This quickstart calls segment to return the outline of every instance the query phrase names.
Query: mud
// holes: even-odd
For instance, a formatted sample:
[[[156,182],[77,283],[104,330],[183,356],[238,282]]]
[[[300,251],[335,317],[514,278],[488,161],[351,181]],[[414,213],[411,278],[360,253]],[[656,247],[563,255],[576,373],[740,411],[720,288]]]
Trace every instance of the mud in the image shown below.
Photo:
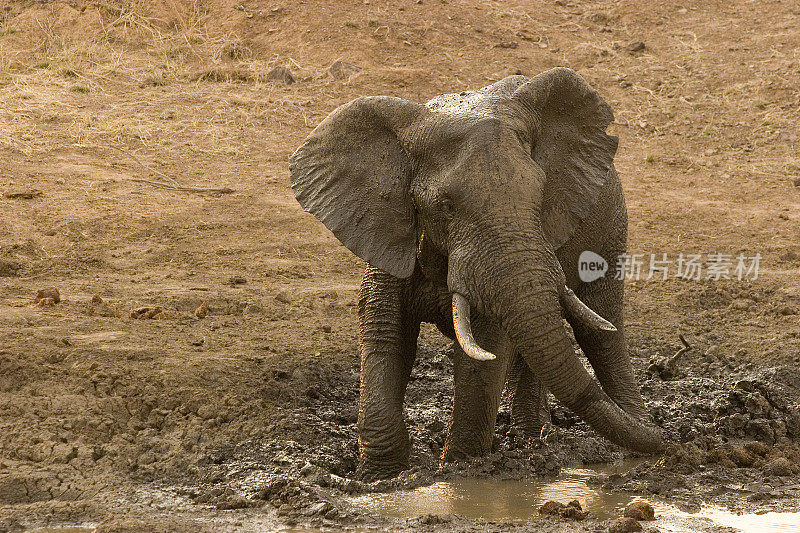
[[[800,210],[797,83],[800,13],[792,2],[545,2],[335,1],[268,3],[259,0],[0,2],[0,404],[0,530],[77,527],[101,531],[247,531],[286,528],[570,531],[607,529],[614,513],[601,514],[582,493],[601,491],[612,499],[647,498],[657,509],[796,512],[798,508],[798,405],[800,394],[800,284]],[[616,111],[610,132],[621,139],[615,163],[623,182],[629,213],[629,252],[639,254],[762,254],[759,279],[644,279],[626,284],[626,321],[629,349],[650,410],[673,442],[663,457],[637,457],[598,438],[569,412],[554,404],[553,426],[530,442],[511,429],[506,405],[500,412],[491,456],[438,469],[452,398],[450,344],[426,327],[405,406],[413,445],[412,468],[397,479],[365,485],[351,479],[357,460],[356,411],[358,387],[355,304],[363,265],[296,203],[288,185],[287,158],[316,124],[337,106],[361,95],[389,94],[421,103],[438,94],[478,88],[513,73],[531,75],[558,65],[574,68],[602,93]],[[538,516],[518,521],[453,515],[385,516],[353,501],[446,484],[526,484],[629,459],[642,462],[617,472],[597,472],[557,497],[563,505],[576,498],[591,514],[583,520]],[[190,192],[152,187],[147,181],[169,182],[165,174],[183,186],[228,192]],[[680,333],[692,347],[676,361]]]

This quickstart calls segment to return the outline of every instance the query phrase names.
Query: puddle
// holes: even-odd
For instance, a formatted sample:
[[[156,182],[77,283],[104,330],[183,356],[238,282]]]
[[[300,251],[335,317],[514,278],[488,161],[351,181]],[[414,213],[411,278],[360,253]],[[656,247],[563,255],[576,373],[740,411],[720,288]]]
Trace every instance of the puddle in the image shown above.
[[[604,520],[620,517],[628,504],[643,498],[627,494],[610,492],[586,483],[589,478],[596,475],[627,471],[637,463],[626,462],[615,465],[597,465],[599,467],[564,469],[557,478],[514,481],[468,478],[437,483],[412,490],[363,495],[349,499],[352,503],[364,509],[394,518],[407,518],[430,514],[439,515],[456,514],[467,518],[494,521],[524,521],[538,517],[538,509],[545,501],[552,500],[566,503],[577,498],[584,510],[590,511],[597,519]],[[699,532],[718,531],[721,526],[749,533],[800,533],[800,513],[735,514],[721,508],[706,506],[696,513],[687,513],[671,505],[651,501],[658,519],[654,524],[662,531],[677,532]]]

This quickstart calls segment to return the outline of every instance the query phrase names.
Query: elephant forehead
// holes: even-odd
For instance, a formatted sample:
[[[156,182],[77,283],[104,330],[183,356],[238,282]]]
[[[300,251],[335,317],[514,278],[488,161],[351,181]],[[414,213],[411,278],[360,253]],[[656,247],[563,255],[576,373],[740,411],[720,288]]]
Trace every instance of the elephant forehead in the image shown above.
[[[508,100],[495,95],[486,93],[481,90],[477,91],[466,91],[459,93],[446,94],[440,95],[432,99],[425,104],[431,111],[454,116],[465,115],[469,115],[477,117],[495,117],[499,115],[498,111]]]

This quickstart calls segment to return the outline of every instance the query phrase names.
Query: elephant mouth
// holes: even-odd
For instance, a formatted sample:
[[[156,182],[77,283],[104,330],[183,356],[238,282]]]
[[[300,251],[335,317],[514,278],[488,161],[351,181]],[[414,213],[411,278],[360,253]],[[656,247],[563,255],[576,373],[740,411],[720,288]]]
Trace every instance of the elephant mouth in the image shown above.
[[[474,338],[472,331],[470,317],[470,305],[466,297],[458,293],[453,293],[452,300],[452,311],[454,327],[457,340],[464,351],[471,358],[482,361],[496,359],[495,355],[481,348]],[[616,332],[617,328],[593,310],[578,298],[574,291],[564,286],[559,299],[563,310],[567,316],[573,317],[588,327],[601,331]]]

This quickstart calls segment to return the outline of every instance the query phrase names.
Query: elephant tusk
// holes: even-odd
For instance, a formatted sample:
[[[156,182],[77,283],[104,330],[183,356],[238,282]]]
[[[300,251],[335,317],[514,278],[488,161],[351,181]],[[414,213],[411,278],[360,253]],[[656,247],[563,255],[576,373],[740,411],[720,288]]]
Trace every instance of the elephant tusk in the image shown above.
[[[560,298],[561,304],[568,314],[576,318],[589,327],[600,330],[613,332],[618,330],[615,326],[595,312],[579,299],[571,289],[565,286]]]
[[[453,322],[457,341],[466,354],[471,358],[482,361],[490,360],[494,360],[496,356],[480,347],[475,340],[471,331],[470,316],[470,307],[469,303],[465,297],[457,293],[453,293],[452,300]]]

